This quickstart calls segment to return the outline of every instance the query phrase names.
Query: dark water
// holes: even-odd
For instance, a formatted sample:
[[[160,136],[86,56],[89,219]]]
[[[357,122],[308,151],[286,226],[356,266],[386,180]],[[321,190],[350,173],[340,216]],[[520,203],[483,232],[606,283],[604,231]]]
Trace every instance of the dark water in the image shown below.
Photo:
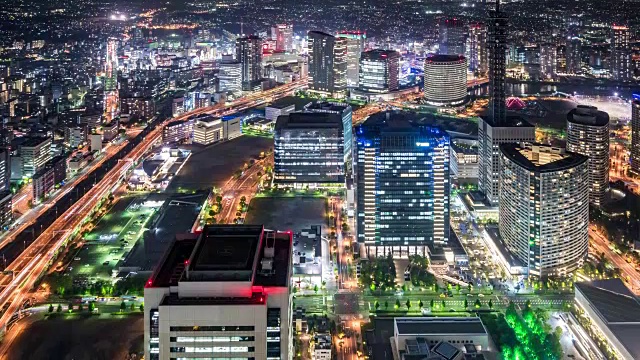
[[[612,86],[580,85],[565,84],[553,85],[530,83],[506,83],[506,92],[507,96],[517,96],[530,95],[540,93],[544,93],[561,92],[571,94],[575,93],[581,95],[592,95],[611,96],[617,94],[622,97],[627,99],[631,98],[632,93],[640,93],[640,86],[633,88],[625,87],[623,88]],[[487,86],[485,85],[475,90],[473,94],[481,96],[487,95]]]

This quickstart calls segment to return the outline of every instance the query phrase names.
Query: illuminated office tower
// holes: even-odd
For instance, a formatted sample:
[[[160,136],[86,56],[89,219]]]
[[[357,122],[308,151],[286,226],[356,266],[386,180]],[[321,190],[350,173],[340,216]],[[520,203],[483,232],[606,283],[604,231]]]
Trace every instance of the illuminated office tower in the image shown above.
[[[602,205],[606,198],[607,191],[609,187],[609,160],[610,156],[609,141],[609,116],[605,111],[600,111],[595,107],[583,105],[578,105],[577,108],[570,111],[567,116],[567,126],[566,147],[567,151],[577,153],[588,157],[589,201],[596,206]]]
[[[443,18],[439,24],[439,54],[446,55],[465,55],[465,29],[463,21],[461,19],[453,18]]]
[[[540,44],[540,68],[543,78],[548,79],[554,78],[556,74],[557,62],[557,48],[555,44],[550,43]]]
[[[242,89],[248,91],[252,89],[253,83],[262,79],[263,78],[262,59],[262,39],[252,35],[253,36],[238,38],[236,41],[236,59],[241,65],[241,75]]]
[[[466,49],[467,52],[468,68],[470,72],[477,76],[485,75],[487,71],[487,53],[486,49],[487,33],[486,26],[481,23],[472,23],[469,27],[468,45]]]
[[[384,93],[398,89],[399,63],[400,56],[398,52],[390,50],[375,49],[362,53],[360,60],[359,89],[366,92],[380,93]]]
[[[242,63],[235,61],[223,61],[218,64],[219,71],[218,75],[219,83],[219,87],[221,91],[225,91],[230,92],[237,96],[241,94],[242,90]]]
[[[631,149],[630,153],[631,157],[630,161],[631,165],[631,169],[635,174],[640,174],[640,94],[633,94],[632,107],[631,130],[632,130]]]
[[[358,87],[359,83],[359,64],[361,55],[365,50],[366,33],[361,31],[341,31],[336,36],[340,38],[345,38],[347,43],[347,75],[346,75],[348,87]]]
[[[303,112],[337,114],[341,119],[343,127],[344,143],[344,160],[345,164],[352,164],[353,157],[352,153],[353,149],[352,142],[353,144],[353,136],[352,132],[353,124],[352,116],[353,112],[352,108],[349,104],[343,103],[323,101],[318,101],[314,102],[311,102],[304,106]]]
[[[632,52],[630,46],[630,37],[629,28],[626,26],[613,25],[612,28],[611,49],[610,62],[610,67],[612,79],[618,81],[630,81],[632,76],[631,56]]]
[[[506,121],[506,107],[505,103],[506,99],[505,90],[506,62],[506,44],[508,20],[506,14],[500,11],[499,0],[496,3],[495,10],[490,12],[488,23],[488,35],[487,48],[489,63],[489,85],[488,89],[489,95],[489,116],[496,126]]]
[[[272,34],[272,39],[276,41],[276,51],[284,51],[288,53],[293,50],[293,25],[289,24],[278,24],[272,28],[271,32]]]
[[[582,72],[582,51],[581,40],[577,37],[569,37],[566,42],[566,48],[565,52],[566,54],[566,72],[570,74],[578,74]]]
[[[426,102],[431,105],[438,106],[459,106],[466,102],[467,98],[467,70],[466,59],[461,55],[430,55],[425,59],[424,68],[424,97]]]
[[[310,92],[317,92],[335,96],[343,96],[346,89],[347,49],[347,43],[345,38],[337,38],[329,34],[317,31],[310,31],[308,34],[308,54],[309,58],[308,71],[308,83]]]
[[[529,274],[539,277],[567,275],[580,267],[588,253],[589,198],[588,157],[579,154],[567,152],[563,149],[535,143],[500,144],[501,169],[500,173],[499,232],[508,250],[528,267]]]
[[[405,258],[413,254],[427,255],[429,247],[446,245],[449,237],[449,151],[450,141],[447,133],[437,128],[413,124],[406,119],[389,113],[382,113],[371,117],[356,129],[356,217],[358,242],[365,244],[367,256],[384,256],[391,253],[394,258]]]

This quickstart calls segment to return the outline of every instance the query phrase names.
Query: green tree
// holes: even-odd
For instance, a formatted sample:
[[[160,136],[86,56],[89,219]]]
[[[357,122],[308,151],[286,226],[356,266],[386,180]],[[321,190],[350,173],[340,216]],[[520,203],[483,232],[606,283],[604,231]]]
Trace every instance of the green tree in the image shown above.
[[[78,307],[78,312],[82,312],[84,308],[82,303],[80,303]]]
[[[466,310],[468,307],[468,303],[467,299],[464,299],[464,301],[463,305]]]
[[[68,310],[69,312],[73,311],[73,305],[74,304],[70,303],[68,305]]]
[[[48,308],[48,312],[51,313],[54,311],[54,308],[52,304],[50,304]]]
[[[120,311],[123,312],[126,310],[126,305],[125,301],[122,301],[120,305]]]
[[[407,310],[410,310],[411,306],[411,301],[408,299],[407,298],[406,304]]]
[[[387,310],[389,306],[388,301],[386,301],[385,300],[384,305],[385,310]]]
[[[460,284],[456,284],[456,290],[459,295],[459,292],[460,294],[461,288]]]
[[[58,304],[56,311],[57,313],[61,313],[63,309],[62,310],[62,305],[60,304]]]
[[[472,289],[472,285],[469,283],[467,287],[469,293],[471,293]]]
[[[144,312],[144,305],[142,302],[139,306],[139,308],[140,312]]]
[[[96,307],[95,302],[94,303],[93,301],[89,303],[88,310],[89,313],[93,313]]]
[[[445,300],[442,300],[441,304],[443,311],[446,307]]]
[[[130,306],[130,310],[131,312],[135,311],[136,307],[135,308],[135,303],[131,302]]]
[[[376,300],[374,304],[374,307],[377,312],[380,306],[380,303]]]
[[[423,304],[422,300],[419,300],[418,304],[419,308],[423,309],[421,308],[423,308]]]
[[[491,298],[488,303],[488,305],[489,309],[493,309],[493,304]]]
[[[430,308],[433,309],[434,305],[434,301],[432,298],[430,301]]]
[[[317,294],[319,289],[317,284],[315,284],[313,290],[315,294]]]
[[[475,308],[478,309],[481,307],[481,303],[479,299],[476,299],[474,305]]]
[[[531,302],[530,300],[526,300],[525,304],[525,308],[527,309],[531,308]]]
[[[400,303],[399,299],[396,299],[395,306],[395,308],[396,310],[400,308]]]

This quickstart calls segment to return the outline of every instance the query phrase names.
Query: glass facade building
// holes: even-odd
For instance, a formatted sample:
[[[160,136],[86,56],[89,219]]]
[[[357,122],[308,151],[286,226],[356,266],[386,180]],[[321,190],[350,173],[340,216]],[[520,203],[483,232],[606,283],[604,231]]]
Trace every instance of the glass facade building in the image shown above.
[[[467,99],[467,68],[465,56],[459,55],[430,55],[425,59],[424,68],[424,96],[427,103],[436,106],[458,106],[464,104]]]
[[[341,117],[334,113],[312,113],[300,112],[278,117],[275,127],[274,148],[274,184],[281,186],[288,186],[300,188],[304,187],[343,186],[345,180],[343,123]]]
[[[365,244],[368,256],[384,256],[391,253],[394,258],[405,258],[413,254],[427,255],[429,247],[446,245],[449,237],[449,152],[450,140],[448,134],[438,128],[414,124],[403,118],[389,117],[389,113],[371,117],[356,129],[356,174],[357,234],[358,242]]]
[[[399,62],[400,56],[398,52],[391,50],[374,49],[363,53],[360,59],[359,76],[359,89],[366,92],[383,93],[398,90]]]
[[[366,33],[361,31],[343,31],[335,35],[339,38],[346,38],[347,53],[346,57],[347,69],[346,78],[348,87],[357,87],[359,78],[359,63],[361,54],[365,49]]]
[[[329,113],[337,114],[341,117],[343,126],[344,144],[344,163],[351,163],[353,158],[352,153],[352,147],[353,139],[352,130],[353,126],[352,119],[352,110],[351,106],[345,103],[318,101],[307,104],[304,108],[304,112]]]
[[[630,154],[631,170],[637,174],[640,174],[640,94],[633,94],[632,106],[631,127],[632,134],[631,135],[631,145]]]
[[[337,38],[332,35],[318,31],[309,31],[307,40],[309,61],[308,66],[308,85],[310,91],[339,96],[344,96],[347,84],[347,38]]]
[[[501,167],[500,172],[499,232],[509,251],[527,266],[530,275],[545,277],[552,275],[564,276],[579,268],[587,255],[588,245],[589,201],[588,158],[579,154],[567,152],[563,149],[540,144],[525,143],[517,144],[500,144]]]

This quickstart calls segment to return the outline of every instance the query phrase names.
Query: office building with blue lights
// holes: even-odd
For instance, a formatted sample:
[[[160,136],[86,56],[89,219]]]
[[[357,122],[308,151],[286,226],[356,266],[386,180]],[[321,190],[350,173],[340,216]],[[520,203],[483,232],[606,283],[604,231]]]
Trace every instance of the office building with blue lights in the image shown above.
[[[447,133],[439,128],[419,125],[401,117],[388,113],[370,117],[365,123],[356,128],[356,152],[354,161],[356,168],[357,239],[359,243],[364,243],[368,257],[391,255],[395,258],[404,258],[414,254],[427,255],[430,247],[440,247],[447,244],[449,236],[449,153],[450,139]]]

